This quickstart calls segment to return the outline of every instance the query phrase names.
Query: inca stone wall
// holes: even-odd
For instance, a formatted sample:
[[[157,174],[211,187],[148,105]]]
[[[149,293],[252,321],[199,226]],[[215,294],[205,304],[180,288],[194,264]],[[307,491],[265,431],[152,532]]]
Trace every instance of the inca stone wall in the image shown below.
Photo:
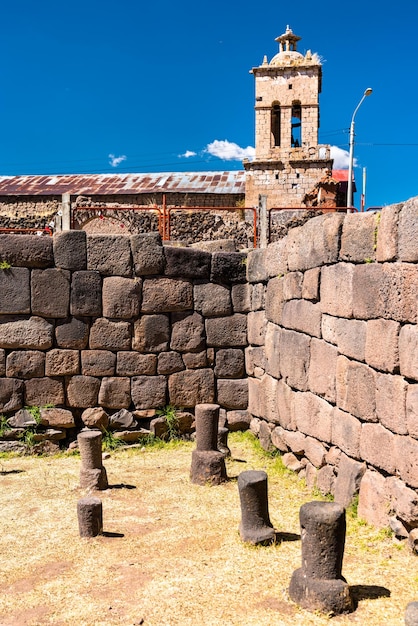
[[[249,346],[246,350],[246,366],[249,379],[249,410],[253,418],[251,426],[265,448],[277,448],[282,451],[284,462],[306,479],[309,486],[316,486],[324,493],[331,493],[346,507],[359,488],[359,515],[378,526],[390,524],[397,534],[405,536],[418,524],[418,338],[417,318],[418,298],[418,200],[414,199],[403,204],[384,208],[380,214],[331,214],[319,216],[292,230],[281,240],[249,254],[247,271],[252,293],[248,325]]]
[[[51,238],[26,235],[0,235],[0,256],[4,269],[0,269],[0,413],[11,419],[25,406],[53,405],[55,410],[44,411],[42,424],[46,429],[54,428],[54,439],[71,438],[92,414],[85,409],[104,409],[109,416],[123,409],[136,412],[136,419],[148,419],[155,409],[168,405],[193,411],[196,404],[218,402],[229,421],[247,419],[247,380],[245,376],[244,351],[247,344],[246,315],[249,310],[248,286],[246,282],[246,255],[242,253],[212,253],[190,248],[162,247],[159,234],[89,236],[83,231],[66,231]],[[11,423],[18,428],[23,425],[18,419]]]

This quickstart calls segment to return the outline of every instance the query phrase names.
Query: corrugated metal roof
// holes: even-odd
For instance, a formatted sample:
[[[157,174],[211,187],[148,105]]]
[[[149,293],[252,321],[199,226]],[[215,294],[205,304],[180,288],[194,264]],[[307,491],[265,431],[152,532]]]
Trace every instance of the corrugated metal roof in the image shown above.
[[[110,195],[147,194],[161,192],[231,194],[243,194],[245,190],[245,171],[211,171],[209,172],[176,172],[162,173],[63,175],[48,176],[40,175],[16,176],[0,176],[0,196],[53,195],[60,195],[67,192],[73,195]]]

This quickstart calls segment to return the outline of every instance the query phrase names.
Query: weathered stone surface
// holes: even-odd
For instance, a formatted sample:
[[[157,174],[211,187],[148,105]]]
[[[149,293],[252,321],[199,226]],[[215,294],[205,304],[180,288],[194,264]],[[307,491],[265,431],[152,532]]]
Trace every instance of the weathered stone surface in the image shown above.
[[[143,283],[142,294],[142,301],[141,310],[145,313],[157,313],[189,310],[193,308],[193,286],[189,281],[177,279],[162,278],[156,279],[145,279]]]
[[[322,338],[327,342],[334,345],[337,345],[337,324],[340,318],[335,317],[324,314],[322,315],[321,328]]]
[[[325,463],[325,458],[327,450],[320,442],[315,439],[311,437],[306,437],[305,444],[305,455],[308,460],[317,468],[322,467]]]
[[[139,376],[131,378],[131,396],[136,409],[145,409],[165,406],[167,404],[166,399],[166,394],[167,384],[165,376]],[[179,403],[173,403],[170,398],[170,403],[176,406],[186,406]]]
[[[132,349],[141,352],[160,352],[168,349],[168,343],[170,336],[170,324],[168,316],[159,314],[155,315],[143,315],[134,322],[134,333],[132,341]]]
[[[157,372],[157,356],[153,354],[143,354],[136,352],[121,351],[117,353],[116,372],[117,376],[124,376],[155,375]]]
[[[400,373],[407,378],[409,378],[418,381],[418,327],[415,325],[406,325],[401,328],[399,336],[399,349]]]
[[[248,430],[251,420],[251,416],[248,411],[244,410],[232,410],[227,412],[227,423],[229,431],[231,432]]]
[[[74,376],[69,379],[66,391],[67,397],[67,402],[70,407],[77,407],[84,408],[97,406],[98,394],[100,386],[100,381],[98,378],[87,376]]]
[[[367,213],[355,213],[345,215],[343,225],[341,241],[340,258],[345,261],[356,262],[364,262],[365,259],[374,260],[376,255],[375,248],[378,222],[380,216],[373,213]]]
[[[208,367],[207,352],[205,350],[198,352],[191,352],[183,353],[182,358],[186,369],[195,369]]]
[[[6,413],[19,410],[23,405],[23,399],[24,385],[23,381],[11,378],[0,378],[0,411]]]
[[[334,490],[335,480],[335,476],[334,467],[326,465],[318,470],[317,469],[316,478],[316,486],[320,492],[324,495],[332,494]]]
[[[158,366],[157,368],[158,374],[171,374],[185,369],[185,367],[181,356],[178,352],[163,352],[158,355]]]
[[[309,220],[302,226],[291,229],[288,234],[287,251],[288,249],[288,266],[290,271],[300,270],[301,271],[315,267],[331,263],[335,263],[338,259],[339,235],[344,217],[342,214],[333,213],[319,216]]]
[[[382,475],[375,471],[367,470],[362,479],[360,485],[358,512],[358,517],[379,528],[381,528],[389,525],[389,504],[385,486],[385,479]]]
[[[284,303],[283,286],[283,277],[277,277],[270,280],[267,285],[265,300],[265,313],[267,320],[277,324],[281,324]]]
[[[30,273],[29,269],[21,267],[10,267],[12,268],[0,270],[0,314],[26,314],[31,312],[30,305]]]
[[[107,429],[109,424],[109,417],[105,410],[101,407],[90,407],[83,411],[81,417],[83,424],[87,427],[92,429],[97,428],[103,431]]]
[[[264,372],[267,364],[266,360],[265,351],[264,347],[254,347],[250,346],[245,349],[245,370],[248,376],[252,376],[256,375],[255,370]]]
[[[404,522],[410,526],[415,527],[418,525],[418,495],[416,491],[407,487],[398,477],[388,477],[385,482],[386,489],[391,505],[391,510]]]
[[[31,406],[54,405],[61,405],[65,403],[64,389],[63,382],[52,378],[44,377],[42,378],[33,378],[25,381],[25,404]]]
[[[102,406],[112,409],[129,408],[131,401],[131,381],[129,377],[104,377],[101,382],[98,399],[98,403]]]
[[[217,378],[242,378],[245,373],[244,352],[240,349],[226,348],[228,349],[220,349],[216,351],[216,359],[214,371]]]
[[[400,323],[391,320],[377,319],[367,321],[366,334],[365,357],[366,363],[375,369],[385,371],[392,373],[399,367],[399,341]]]
[[[87,269],[97,271],[102,275],[130,277],[132,272],[132,264],[129,238],[123,235],[87,235]]]
[[[87,347],[89,334],[89,324],[88,319],[72,317],[64,320],[58,320],[55,329],[55,337],[57,346],[61,348],[74,349],[82,350]]]
[[[376,378],[376,414],[380,423],[387,428],[396,433],[404,435],[408,433],[406,418],[406,396],[408,386],[403,377],[386,374],[378,374]]]
[[[267,374],[261,378],[261,391],[263,398],[263,416],[268,422],[272,422],[278,424],[280,420],[278,408],[278,397],[279,381],[273,377],[272,377]]]
[[[398,254],[399,260],[407,262],[418,262],[418,248],[417,244],[418,238],[418,203],[416,198],[412,198],[405,203],[400,211],[398,226]]]
[[[302,433],[298,431],[290,431],[283,429],[282,432],[282,436],[283,440],[286,445],[295,455],[302,456],[304,455],[306,442],[307,437]]]
[[[378,262],[391,261],[396,260],[398,249],[398,222],[400,205],[396,206],[382,207],[380,214],[380,222],[378,226],[377,237],[377,243],[376,258]]]
[[[283,435],[284,429],[279,426],[275,426],[271,433],[271,440],[274,447],[284,453],[288,452],[289,450],[284,440]]]
[[[342,453],[338,467],[338,473],[334,485],[334,489],[333,493],[334,497],[334,501],[346,508],[350,505],[355,494],[359,492],[361,480],[366,470],[366,464],[354,460]]]
[[[321,268],[313,268],[308,270],[303,274],[302,293],[301,297],[307,300],[314,301],[319,301],[319,292],[320,282]]]
[[[70,307],[70,314],[76,316],[90,316],[94,317],[102,315],[102,281],[99,273],[95,271],[75,271],[72,276]]]
[[[131,324],[126,321],[112,321],[105,318],[99,318],[93,322],[90,332],[90,349],[107,350],[111,350],[115,351],[122,350],[130,350],[131,346]]]
[[[335,337],[339,352],[348,357],[361,361],[365,361],[365,352],[366,336],[367,322],[360,320],[349,320],[341,318],[335,319]]]
[[[295,406],[294,399],[297,393],[290,388],[283,380],[279,380],[277,388],[277,407],[281,426],[286,429],[295,430],[296,426],[295,421]]]
[[[130,241],[134,266],[136,276],[156,275],[164,273],[165,260],[161,241],[161,237],[159,233],[145,233],[130,236]]]
[[[248,383],[247,379],[217,379],[217,397],[220,405],[229,409],[247,409],[248,405]]]
[[[247,254],[242,252],[217,252],[212,255],[212,262],[210,278],[211,282],[227,284],[246,283]]]
[[[333,411],[332,422],[332,443],[338,447],[351,457],[356,458],[360,458],[360,449],[361,423],[357,418],[335,407]]]
[[[218,485],[227,480],[227,479],[224,455],[220,452],[213,450],[193,450],[192,455],[192,460],[190,474],[191,483],[204,486],[205,485]]]
[[[102,294],[103,302],[103,316],[111,318],[129,319],[138,315],[140,310],[141,291],[142,279],[137,279],[124,278],[117,276],[104,278]]]
[[[199,313],[195,312],[191,314],[175,314],[172,316],[171,339],[170,346],[171,350],[182,352],[203,350],[205,346],[205,330],[203,317]]]
[[[6,354],[4,349],[0,349],[0,376],[4,376],[6,372]]]
[[[339,317],[353,318],[353,279],[355,267],[353,264],[345,263],[339,263],[336,265],[329,266],[321,268],[320,307],[322,312],[331,315]]]
[[[22,350],[9,353],[6,360],[6,373],[7,377],[25,378],[40,377],[45,376],[45,353],[38,351],[29,351]]]
[[[247,279],[250,283],[265,282],[269,279],[269,273],[267,263],[267,249],[258,248],[251,251],[248,256],[247,263]]]
[[[46,353],[45,366],[45,376],[69,376],[79,374],[79,350],[53,349]]]
[[[34,316],[28,319],[21,319],[14,321],[9,321],[9,318],[5,318],[0,323],[0,345],[5,349],[16,349],[14,348],[24,349],[45,350],[51,347],[53,342],[53,325],[41,318]]]
[[[287,261],[287,239],[286,237],[268,245],[266,252],[266,265],[269,278],[272,278],[276,276],[285,274],[288,270]]]
[[[214,376],[212,370],[208,369],[202,369],[200,370],[188,370],[175,373],[169,376],[169,380],[168,384],[169,390],[169,401],[172,405],[186,408],[193,407],[197,404],[214,402],[215,394]]]
[[[75,427],[75,421],[72,412],[66,409],[60,408],[53,407],[49,408],[40,408],[41,422],[42,425],[57,428],[67,429]]]
[[[303,433],[327,443],[332,443],[332,422],[333,406],[321,398],[309,392],[304,393],[298,393],[294,395],[295,411],[295,420],[297,429]]]
[[[248,284],[236,284],[232,286],[231,292],[233,312],[236,313],[248,313],[251,309],[251,286]]]
[[[289,452],[283,454],[282,459],[283,465],[288,469],[295,472],[299,472],[302,470],[303,466],[301,462],[293,453]]]
[[[122,429],[129,429],[137,427],[137,423],[132,413],[126,409],[124,407],[109,417],[109,427],[111,430]]]
[[[296,299],[300,299],[302,297],[302,293],[303,273],[298,271],[286,273],[283,277],[283,296],[285,301]]]
[[[250,285],[251,291],[251,311],[259,311],[265,308],[265,298],[266,286],[262,283],[258,283]]]
[[[241,314],[235,314],[228,317],[207,319],[205,323],[207,340],[207,345],[217,347],[238,347],[247,345],[247,319],[245,315]]]
[[[294,331],[282,329],[280,337],[280,370],[283,380],[290,386],[302,391],[308,389],[308,378],[310,355],[310,343],[311,339],[306,335]]]
[[[83,350],[81,353],[81,373],[85,376],[113,376],[115,372],[116,356],[113,352],[102,350]]]
[[[377,420],[376,413],[376,374],[372,369],[365,365],[350,360],[343,356],[337,358],[336,382],[337,398],[337,406],[355,416],[367,421],[372,422]]]
[[[396,454],[395,450],[396,438],[394,434],[379,424],[366,424],[362,424],[362,429],[360,441],[360,457],[372,465],[389,473],[393,474],[396,470],[397,464]]]
[[[266,421],[262,420],[260,424],[258,435],[260,445],[265,451],[270,452],[274,450],[274,447],[272,443],[271,436],[273,425],[266,422]]]
[[[396,466],[400,477],[406,484],[414,488],[418,488],[418,441],[409,437],[396,436],[394,444],[394,453]]]
[[[313,338],[311,342],[311,348],[309,369],[308,384],[310,391],[324,397],[327,401],[335,402],[336,398],[336,368],[338,352],[336,347],[324,341]]]
[[[406,416],[408,432],[413,438],[418,438],[418,386],[414,384],[415,385],[408,385],[406,399]]]
[[[314,303],[304,300],[291,300],[284,303],[282,311],[282,316],[281,325],[286,328],[302,332],[315,337],[321,337],[321,311],[319,303]]]
[[[87,239],[86,232],[82,230],[69,230],[71,231],[56,232],[53,237],[53,250],[55,266],[58,268],[75,271],[87,269]]]
[[[167,276],[187,278],[209,278],[211,269],[211,263],[212,255],[202,250],[189,248],[164,246],[164,254],[166,263],[164,273]]]
[[[196,311],[200,312],[203,316],[207,317],[228,315],[232,313],[231,302],[231,293],[229,289],[219,284],[207,283],[194,285],[194,306]]]
[[[282,346],[281,342],[282,332],[283,332],[281,328],[275,324],[269,322],[267,324],[265,338],[265,361],[266,359],[265,368],[267,373],[272,376],[279,379],[281,377],[280,360],[282,353]]]
[[[2,260],[7,262],[12,266],[32,268],[43,268],[50,267],[54,264],[52,239],[46,236],[38,237],[31,235],[26,235],[0,234],[0,247]]]
[[[69,312],[70,294],[70,271],[52,268],[42,270],[34,269],[31,274],[31,304],[32,314],[52,318],[66,318]]]
[[[255,311],[248,313],[247,320],[247,324],[248,342],[253,345],[264,345],[267,321],[264,311]]]

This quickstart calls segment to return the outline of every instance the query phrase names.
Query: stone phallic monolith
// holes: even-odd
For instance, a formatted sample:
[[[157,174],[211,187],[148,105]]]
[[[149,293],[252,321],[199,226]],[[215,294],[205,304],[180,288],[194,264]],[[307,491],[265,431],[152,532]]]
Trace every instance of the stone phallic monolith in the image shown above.
[[[275,538],[275,532],[269,518],[268,505],[267,474],[263,471],[249,470],[241,473],[238,477],[238,485],[241,507],[241,522],[239,527],[241,539],[245,542],[253,544],[268,544],[273,542]]]
[[[407,605],[405,613],[405,625],[408,626],[418,626],[418,601],[412,601]]]
[[[196,448],[192,453],[192,460],[190,474],[191,483],[202,485],[209,483],[215,485],[223,482],[227,479],[224,454],[217,449],[218,437],[219,405],[213,404],[200,404],[195,406],[196,440]]]
[[[300,522],[302,545],[302,567],[294,572],[291,579],[289,590],[289,594],[293,601],[305,609],[312,611],[318,611],[328,614],[338,614],[350,612],[354,609],[349,587],[341,573],[346,529],[345,509],[336,503],[315,501],[304,504],[300,509]]]
[[[79,433],[77,439],[81,458],[80,483],[80,488],[90,489],[103,490],[108,488],[107,474],[102,462],[102,445],[101,447],[102,437],[101,432],[96,430],[87,430]]]
[[[94,537],[102,533],[103,525],[102,503],[100,499],[95,497],[85,497],[87,498],[80,499],[77,504],[77,509],[80,537]]]
[[[217,449],[226,457],[231,456],[231,452],[228,446],[228,439],[229,429],[225,427],[218,427],[217,444]]]

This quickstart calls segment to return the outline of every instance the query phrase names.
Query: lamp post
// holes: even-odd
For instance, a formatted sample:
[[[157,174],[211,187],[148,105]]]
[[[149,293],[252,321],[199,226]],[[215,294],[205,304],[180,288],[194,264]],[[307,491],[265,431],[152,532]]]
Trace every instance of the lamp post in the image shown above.
[[[347,200],[347,208],[352,207],[353,201],[353,183],[352,179],[353,175],[354,148],[354,139],[355,117],[357,112],[364,100],[368,96],[372,94],[372,88],[367,88],[364,93],[359,103],[354,111],[352,118],[350,127],[349,146],[349,164],[348,177]]]

